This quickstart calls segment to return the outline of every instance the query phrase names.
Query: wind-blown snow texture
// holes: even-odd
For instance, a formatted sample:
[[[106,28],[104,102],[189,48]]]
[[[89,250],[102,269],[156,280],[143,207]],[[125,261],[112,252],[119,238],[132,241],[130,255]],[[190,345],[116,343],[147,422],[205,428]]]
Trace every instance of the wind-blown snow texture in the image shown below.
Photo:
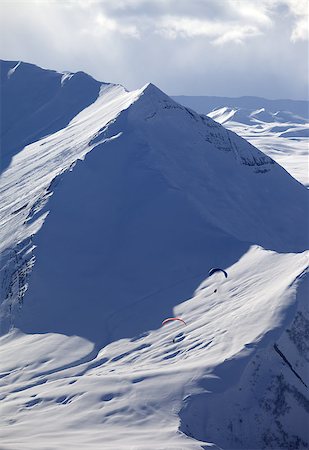
[[[309,101],[283,100],[270,100],[254,97],[229,98],[221,97],[204,97],[176,96],[175,100],[199,112],[207,115],[244,138],[271,157],[281,165],[298,180],[308,187],[309,183],[309,162],[308,158],[309,144]]]
[[[3,449],[173,449],[220,448],[224,449],[303,448],[307,447],[309,332],[306,271],[308,263],[308,191],[270,158],[238,136],[207,117],[179,105],[151,84],[131,93],[118,85],[98,84],[84,74],[75,87],[83,90],[84,107],[70,110],[70,94],[66,99],[67,113],[54,131],[50,129],[57,108],[53,106],[38,130],[36,121],[20,137],[29,143],[26,147],[8,137],[6,150],[11,159],[1,176],[1,318],[2,334],[0,352],[1,444]],[[48,96],[51,73],[58,83],[55,95],[61,98],[61,90],[76,76],[46,71],[29,65],[6,62],[1,74],[6,84],[14,83],[9,110],[3,110],[13,125],[14,103],[30,79],[42,86],[42,106]],[[170,316],[182,317],[188,324],[172,323],[161,328],[161,321]],[[227,280],[218,273],[208,278],[210,267],[222,267],[229,273]],[[34,116],[38,114],[36,105],[29,104]],[[93,100],[93,85],[98,92]]]

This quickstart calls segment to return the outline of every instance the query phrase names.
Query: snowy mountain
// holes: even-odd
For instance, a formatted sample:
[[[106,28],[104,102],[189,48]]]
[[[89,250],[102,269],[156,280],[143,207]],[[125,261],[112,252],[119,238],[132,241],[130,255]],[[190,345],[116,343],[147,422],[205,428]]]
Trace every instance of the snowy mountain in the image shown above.
[[[226,127],[240,135],[280,164],[293,176],[305,185],[309,187],[308,168],[309,117],[309,101],[283,100],[271,100],[255,97],[230,98],[222,97],[206,97],[175,96],[174,99],[180,103],[212,118]]]
[[[6,150],[11,159],[1,175],[1,290],[0,386],[2,427],[0,433],[3,449],[112,449],[285,448],[306,448],[309,439],[306,424],[308,409],[308,315],[306,273],[308,262],[308,191],[272,159],[220,124],[177,103],[151,84],[131,93],[118,85],[97,83],[86,75],[82,75],[83,105],[67,85],[75,76],[46,71],[30,65],[5,62],[7,71],[2,70],[9,109],[2,112],[14,127],[14,101],[28,84],[29,121],[26,128],[21,117],[21,142],[7,134]],[[49,106],[55,96],[48,97],[50,77],[55,78],[55,95],[64,107]],[[218,273],[208,277],[210,267],[223,267],[228,274],[227,280]],[[160,326],[165,317],[182,317],[187,325],[174,322]],[[47,118],[39,125],[35,118],[43,108]],[[42,86],[41,104],[37,107],[37,86]],[[52,130],[54,115],[66,110]],[[98,91],[93,101],[93,85]]]

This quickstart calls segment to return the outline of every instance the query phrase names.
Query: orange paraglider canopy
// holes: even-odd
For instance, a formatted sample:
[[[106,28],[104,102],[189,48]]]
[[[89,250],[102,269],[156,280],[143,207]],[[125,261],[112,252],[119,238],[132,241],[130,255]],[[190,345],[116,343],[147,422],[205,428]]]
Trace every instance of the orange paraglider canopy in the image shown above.
[[[168,318],[163,321],[162,324],[163,325],[172,321],[179,321],[183,323],[185,326],[186,324],[186,322],[182,319],[178,317],[174,317],[176,318]]]

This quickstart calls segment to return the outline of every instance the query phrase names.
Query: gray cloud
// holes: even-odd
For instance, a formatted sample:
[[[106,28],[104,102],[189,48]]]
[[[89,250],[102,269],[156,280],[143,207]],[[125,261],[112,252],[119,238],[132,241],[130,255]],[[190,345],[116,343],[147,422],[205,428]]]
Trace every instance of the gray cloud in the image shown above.
[[[76,0],[63,2],[53,1],[1,2],[0,56],[5,59],[19,59],[57,70],[83,70],[103,81],[119,82],[131,89],[139,87],[150,80],[170,94],[213,95],[237,96],[242,95],[258,95],[273,98],[279,97],[304,98],[308,92],[308,61],[307,0],[189,0],[125,0],[109,1]]]

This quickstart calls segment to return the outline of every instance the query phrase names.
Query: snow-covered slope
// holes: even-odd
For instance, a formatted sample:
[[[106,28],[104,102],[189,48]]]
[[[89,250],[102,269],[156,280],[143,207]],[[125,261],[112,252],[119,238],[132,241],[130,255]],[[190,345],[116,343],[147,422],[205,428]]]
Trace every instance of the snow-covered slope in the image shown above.
[[[208,448],[207,442],[218,444],[214,448],[231,449],[305,448],[308,441],[307,426],[307,380],[306,361],[308,308],[306,291],[296,294],[297,284],[295,280],[307,263],[305,255],[280,255],[254,247],[229,270],[230,278],[224,285],[220,284],[218,295],[213,292],[213,282],[206,280],[193,298],[176,306],[174,312],[187,320],[187,327],[170,326],[146,330],[138,336],[116,340],[97,353],[90,342],[79,337],[53,333],[43,334],[24,334],[16,331],[1,338],[2,412],[1,442],[5,449],[72,449],[76,448],[113,449],[189,449]],[[142,314],[135,318],[126,311],[127,320],[144,321]],[[293,321],[296,305],[300,308]],[[117,315],[124,317],[124,311],[118,310]],[[289,361],[290,368],[278,351]]]
[[[254,97],[231,98],[217,97],[202,97],[178,96],[173,98],[186,106],[207,115],[243,137],[275,160],[304,185],[309,186],[308,171],[309,105],[309,101],[277,100],[270,100]]]
[[[102,85],[95,101],[74,117],[67,126],[30,144],[13,157],[10,165],[1,175],[2,273],[2,330],[0,364],[3,427],[0,432],[1,443],[5,449],[126,448],[138,449],[223,448],[301,448],[308,440],[305,424],[307,403],[306,356],[308,318],[305,277],[308,255],[307,190],[275,162],[238,136],[212,120],[177,104],[150,83],[140,90],[128,92],[120,86]],[[208,270],[213,266],[225,267],[230,277],[224,282],[218,273],[208,279]],[[170,324],[161,328],[161,321],[170,316],[181,316],[188,325]]]

